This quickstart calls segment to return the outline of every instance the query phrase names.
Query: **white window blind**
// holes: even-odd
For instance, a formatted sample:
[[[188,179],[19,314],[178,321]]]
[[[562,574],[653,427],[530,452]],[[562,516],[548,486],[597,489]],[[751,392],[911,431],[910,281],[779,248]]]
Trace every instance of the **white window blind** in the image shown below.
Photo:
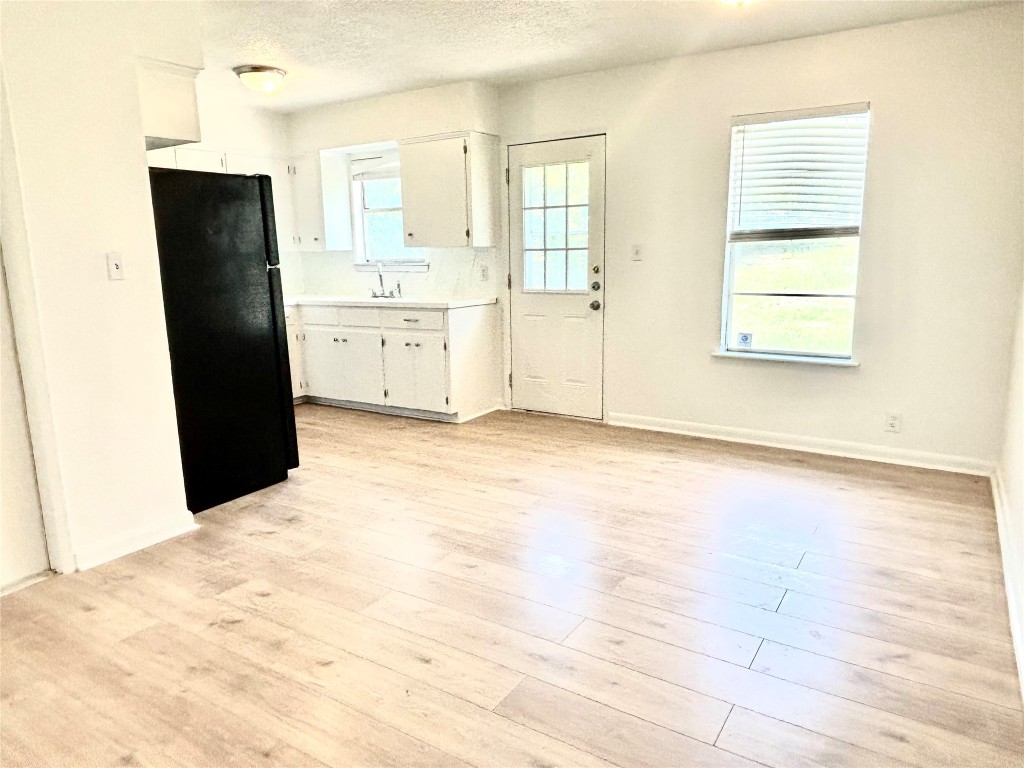
[[[749,353],[786,359],[816,357],[851,359],[859,248],[868,146],[869,105],[865,103],[811,110],[739,117],[733,121],[730,166],[730,180],[722,351],[729,353]]]
[[[780,239],[856,233],[860,227],[866,166],[869,117],[867,104],[855,104],[814,112],[783,113],[737,118],[733,127],[729,207],[730,241]]]

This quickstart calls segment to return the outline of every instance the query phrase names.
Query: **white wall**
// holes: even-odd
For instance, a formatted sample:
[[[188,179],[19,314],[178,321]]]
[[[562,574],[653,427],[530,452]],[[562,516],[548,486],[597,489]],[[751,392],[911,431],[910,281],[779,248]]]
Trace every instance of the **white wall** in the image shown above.
[[[5,3],[2,7],[2,68],[4,96],[2,232],[4,251],[48,537],[60,534],[63,546],[50,550],[54,566],[62,570],[91,566],[193,527],[185,503],[134,56],[132,17],[122,4],[85,2],[48,4],[44,14],[36,4]],[[122,253],[127,280],[107,281],[105,252]],[[164,26],[164,34],[196,35],[196,28]]]
[[[1024,369],[1024,294],[1019,302],[1016,332],[1011,352],[1012,364],[1007,404],[1004,441],[999,465],[994,484],[1004,575],[1010,611],[1010,620],[1022,690],[1024,692]]]
[[[49,566],[26,411],[4,271],[0,263],[0,415],[2,422],[0,429],[0,589],[6,588],[46,570]]]
[[[390,291],[396,280],[401,281],[403,297],[426,300],[464,299],[497,296],[506,290],[502,280],[506,273],[505,260],[496,257],[496,249],[451,248],[447,249],[423,249],[430,264],[428,272],[384,272],[385,285]],[[364,298],[369,296],[371,288],[379,288],[377,272],[355,271],[355,253],[349,252],[302,253],[302,259],[305,291],[307,295],[328,295]]]
[[[451,132],[472,131],[498,134],[498,98],[495,88],[478,82],[460,82],[441,86],[309,108],[289,115],[289,129],[292,153],[297,154],[313,150],[351,146]]]
[[[618,421],[987,472],[998,455],[1008,372],[1007,349],[1015,320],[1012,313],[1022,269],[1022,7],[1017,5],[513,86],[500,91],[502,137],[508,142],[607,132],[606,411]],[[872,117],[855,341],[859,369],[711,358],[719,342],[731,116],[736,115],[870,100]],[[886,410],[903,414],[902,435],[882,431]],[[627,255],[633,243],[642,245],[646,259],[634,264]]]

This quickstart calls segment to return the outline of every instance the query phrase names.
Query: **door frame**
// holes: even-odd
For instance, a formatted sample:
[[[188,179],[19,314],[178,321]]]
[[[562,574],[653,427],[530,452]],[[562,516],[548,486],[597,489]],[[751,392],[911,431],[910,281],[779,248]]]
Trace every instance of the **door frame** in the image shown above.
[[[606,331],[608,268],[607,247],[607,212],[608,206],[607,183],[607,146],[608,136],[606,131],[593,131],[579,134],[561,135],[535,139],[510,141],[504,145],[505,204],[506,264],[507,271],[506,292],[507,319],[506,356],[507,366],[503,383],[504,391],[508,393],[509,410],[536,413],[564,418],[578,418],[586,421],[608,423],[608,414],[605,394],[606,376]],[[510,176],[511,172],[510,153],[511,148],[579,139],[594,138],[604,138],[604,209],[602,213],[601,225],[604,230],[604,252],[603,256],[604,286],[601,325],[601,419],[595,419],[516,408],[513,403],[512,380],[513,350],[512,273]]]

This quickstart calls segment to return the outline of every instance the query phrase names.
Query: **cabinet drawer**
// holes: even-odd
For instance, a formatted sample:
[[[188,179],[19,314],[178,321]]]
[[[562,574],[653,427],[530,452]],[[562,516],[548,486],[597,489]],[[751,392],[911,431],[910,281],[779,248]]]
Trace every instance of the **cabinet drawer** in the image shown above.
[[[380,310],[374,308],[352,307],[341,307],[337,308],[340,325],[354,327],[370,327],[377,328],[380,324]]]
[[[303,305],[301,312],[302,320],[304,324],[315,325],[324,325],[333,326],[338,325],[338,318],[339,308],[331,306]]]
[[[402,328],[412,330],[439,330],[443,328],[444,320],[442,311],[407,310],[395,309],[381,310],[381,323],[384,327],[393,328]]]

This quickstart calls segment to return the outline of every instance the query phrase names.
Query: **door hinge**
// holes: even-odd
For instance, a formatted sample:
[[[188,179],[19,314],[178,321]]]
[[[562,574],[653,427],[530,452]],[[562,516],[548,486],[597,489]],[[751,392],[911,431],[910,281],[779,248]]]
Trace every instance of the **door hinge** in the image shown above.
[[[446,405],[450,404],[449,397],[446,397],[445,400]]]
[[[466,140],[465,141],[464,139],[463,144],[464,155],[468,154],[468,146]]]
[[[508,383],[510,390],[512,387],[512,373],[510,372],[508,376]]]
[[[388,391],[385,387],[384,391],[384,395],[386,399],[388,396]]]
[[[447,351],[447,344],[446,340],[443,344],[443,347],[444,351]]]
[[[505,177],[507,186],[510,182],[510,169],[506,167],[505,172]]]
[[[508,273],[507,278],[507,286],[510,291],[512,287],[511,275],[512,274]]]
[[[381,344],[383,348],[385,345],[385,340],[383,336],[381,339]]]
[[[467,240],[470,238],[470,229],[467,228],[465,232],[465,233]]]

